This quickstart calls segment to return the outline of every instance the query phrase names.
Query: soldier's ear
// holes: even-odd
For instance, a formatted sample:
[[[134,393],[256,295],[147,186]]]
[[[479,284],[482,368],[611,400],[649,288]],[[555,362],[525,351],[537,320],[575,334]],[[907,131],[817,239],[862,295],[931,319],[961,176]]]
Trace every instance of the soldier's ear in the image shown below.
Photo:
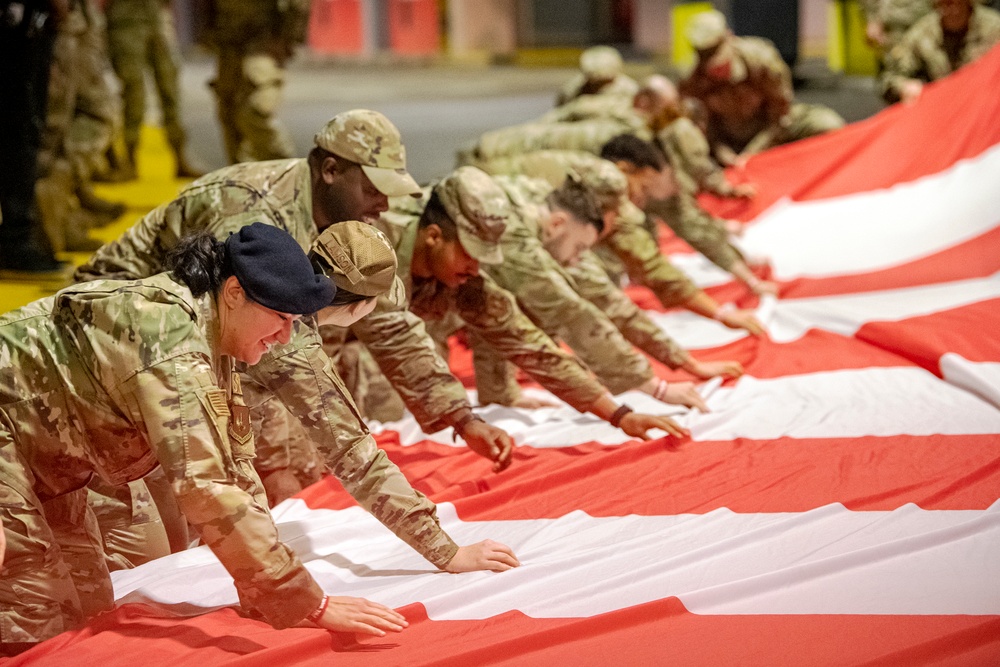
[[[220,301],[230,308],[235,308],[239,306],[242,301],[246,300],[246,296],[244,291],[238,280],[235,276],[230,276],[223,283],[220,290]]]
[[[320,164],[320,174],[323,181],[328,185],[332,184],[337,177],[340,171],[339,166],[341,161],[331,154],[327,154],[322,160]]]
[[[443,234],[439,225],[432,223],[423,228],[424,234],[424,240],[427,245],[432,246],[439,244],[443,239]]]

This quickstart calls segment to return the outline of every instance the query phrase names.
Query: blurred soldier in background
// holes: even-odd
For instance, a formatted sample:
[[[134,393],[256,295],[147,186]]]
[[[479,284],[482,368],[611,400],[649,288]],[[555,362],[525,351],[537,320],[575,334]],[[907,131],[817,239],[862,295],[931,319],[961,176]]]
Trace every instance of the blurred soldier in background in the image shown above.
[[[635,94],[639,87],[636,81],[622,72],[623,61],[619,52],[611,46],[596,46],[585,49],[580,58],[580,72],[576,74],[564,85],[557,98],[557,107],[581,96],[592,95],[607,95],[629,97]]]
[[[861,0],[860,4],[866,20],[866,40],[878,51],[880,73],[884,66],[886,57],[910,27],[933,9],[933,0]]]
[[[823,133],[843,126],[844,121],[835,111],[821,105],[794,103],[790,69],[771,42],[761,38],[734,36],[728,27],[724,15],[716,10],[695,15],[688,30],[688,37],[698,56],[696,67],[680,86],[681,95],[699,99],[704,103],[708,114],[708,139],[716,156],[725,165],[735,164],[744,158],[767,148]]]
[[[218,76],[211,84],[217,98],[218,116],[221,124],[225,149],[230,163],[288,158],[296,154],[290,134],[276,115],[281,99],[286,63],[293,55],[296,46],[305,40],[308,25],[310,0],[213,0],[210,4],[208,38],[218,53]]]
[[[0,0],[0,98],[3,102],[0,106],[0,166],[0,273],[4,279],[38,280],[43,277],[58,280],[65,277],[67,266],[56,259],[51,243],[43,229],[36,202],[35,189],[38,173],[38,153],[46,115],[51,60],[57,24],[66,19],[68,0],[41,0],[14,2],[10,0]]]
[[[985,54],[992,46],[1000,41],[1000,14],[995,10],[977,5],[977,0],[934,0],[934,11],[925,16],[910,29],[888,55],[881,78],[883,95],[887,102],[913,102],[920,96],[924,83],[942,78]]]
[[[136,171],[135,157],[145,112],[145,69],[151,69],[159,98],[163,126],[176,161],[175,174],[178,178],[196,178],[202,175],[201,171],[191,165],[185,151],[185,133],[180,120],[179,87],[178,74],[180,59],[170,0],[108,0],[106,8],[109,52],[115,72],[121,82],[124,113],[124,138],[126,153],[126,169],[134,179]]]

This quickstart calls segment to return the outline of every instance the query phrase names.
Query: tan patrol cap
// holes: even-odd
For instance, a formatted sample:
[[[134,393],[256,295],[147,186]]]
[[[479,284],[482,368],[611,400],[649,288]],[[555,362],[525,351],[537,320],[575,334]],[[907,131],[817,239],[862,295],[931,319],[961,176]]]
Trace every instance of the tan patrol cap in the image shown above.
[[[728,27],[725,16],[717,10],[711,10],[694,15],[687,29],[687,37],[692,47],[697,50],[709,49],[720,43],[728,32]]]
[[[405,287],[396,274],[397,259],[392,245],[384,233],[372,226],[353,220],[333,224],[326,228],[312,244],[309,252],[316,266],[317,260],[324,274],[331,279],[338,289],[365,297],[375,297],[384,295],[397,306],[405,305]]]
[[[385,195],[391,197],[407,195],[419,196],[420,187],[406,169],[405,151],[399,131],[389,119],[379,112],[363,109],[356,109],[337,114],[313,137],[316,145],[334,154],[359,164],[374,186]]]
[[[448,215],[455,223],[458,231],[459,241],[466,252],[481,263],[495,265],[503,262],[500,240],[506,228],[510,207],[507,197],[498,184],[482,170],[471,166],[464,166],[455,170],[435,186],[434,190],[438,195]]]
[[[587,79],[598,80],[608,80],[613,79],[622,72],[623,60],[620,54],[615,48],[608,46],[594,46],[583,51],[580,58],[580,68]]]

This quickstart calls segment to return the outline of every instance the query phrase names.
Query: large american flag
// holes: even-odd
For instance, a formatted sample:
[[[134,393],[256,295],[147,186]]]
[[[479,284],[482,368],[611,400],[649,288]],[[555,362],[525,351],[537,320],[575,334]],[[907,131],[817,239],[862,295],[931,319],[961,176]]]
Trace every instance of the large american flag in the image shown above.
[[[678,340],[705,359],[736,358],[748,372],[737,382],[703,385],[711,413],[676,413],[694,435],[675,453],[661,441],[632,442],[604,423],[565,407],[530,412],[490,406],[483,414],[515,435],[519,445],[510,470],[494,476],[487,462],[451,442],[449,433],[426,436],[409,420],[380,426],[378,440],[416,486],[438,502],[443,526],[462,544],[490,537],[511,545],[524,565],[507,573],[440,574],[354,504],[335,481],[326,480],[275,510],[282,533],[328,593],[366,597],[401,609],[412,625],[386,638],[356,638],[315,629],[276,630],[238,615],[232,581],[207,549],[199,547],[114,576],[119,608],[6,664],[65,665],[457,665],[1000,665],[1000,222],[1000,49],[927,89],[915,105],[893,107],[833,134],[770,151],[751,160],[740,177],[758,183],[761,194],[751,203],[704,199],[711,210],[749,222],[741,244],[749,255],[770,258],[770,275],[781,284],[781,300],[758,305],[770,337],[753,339],[682,312],[660,312],[649,292],[630,290]],[[756,306],[743,291],[675,240],[665,238],[664,248],[718,299]],[[468,353],[456,347],[452,360],[458,374],[468,375]],[[658,409],[646,395],[624,396],[635,408]]]

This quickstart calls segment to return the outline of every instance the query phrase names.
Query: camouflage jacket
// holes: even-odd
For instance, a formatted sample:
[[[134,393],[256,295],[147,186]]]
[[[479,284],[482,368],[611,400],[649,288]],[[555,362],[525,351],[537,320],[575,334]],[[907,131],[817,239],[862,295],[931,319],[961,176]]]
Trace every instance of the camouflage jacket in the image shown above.
[[[537,121],[486,132],[480,139],[473,153],[476,159],[484,160],[547,149],[579,150],[599,154],[602,147],[611,139],[621,134],[630,134],[649,140],[652,136],[645,122],[639,115],[602,117],[594,116],[572,121]]]
[[[906,79],[917,79],[927,82],[941,79],[960,67],[978,59],[1000,41],[1000,12],[976,4],[973,8],[969,28],[958,52],[950,56],[945,46],[945,39],[938,12],[932,12],[916,23],[903,37],[887,56],[881,81],[884,98],[891,102],[899,100],[900,87]]]
[[[280,44],[287,47],[303,43],[306,39],[310,12],[310,0],[210,0],[208,39],[214,45],[225,48],[237,48],[246,51],[268,50],[272,44]]]
[[[542,122],[576,122],[586,120],[605,118],[613,118],[635,127],[646,127],[647,123],[634,107],[632,97],[596,95],[583,95],[565,103],[543,114],[538,120]]]
[[[682,191],[666,200],[651,202],[647,209],[647,214],[655,216],[664,221],[678,237],[719,267],[726,271],[731,271],[735,263],[742,259],[742,255],[729,241],[728,233],[724,227],[724,222],[716,218],[703,209],[692,195]]]
[[[583,93],[587,86],[587,78],[581,72],[577,72],[574,76],[563,85],[557,97],[557,105],[561,105],[584,96],[620,97],[630,101],[639,89],[639,84],[632,78],[625,74],[619,74],[612,80],[603,86],[597,92]]]
[[[166,273],[137,282],[99,281],[73,287],[0,318],[0,415],[14,434],[35,478],[33,489],[43,501],[83,487],[94,473],[113,486],[142,477],[160,463],[183,512],[233,577],[242,601],[277,628],[296,624],[317,607],[322,592],[292,551],[280,543],[252,463],[254,447],[248,424],[230,420],[241,395],[233,361],[219,352],[219,318],[211,296],[195,297]],[[304,422],[334,471],[363,506],[440,568],[458,549],[437,523],[433,504],[412,489],[366,431],[356,436],[339,429],[337,415],[353,407],[321,351],[318,338],[306,329],[250,370],[255,380],[277,394],[292,410],[309,417]],[[288,382],[313,385],[289,392]]]
[[[707,136],[711,145],[726,144],[739,151],[760,133],[774,130],[789,111],[793,98],[791,71],[772,43],[765,39],[753,37],[732,37],[733,62],[739,61],[739,67],[746,67],[746,76],[741,80],[718,80],[709,76],[704,63],[699,62],[691,74],[678,86],[682,95],[703,101],[708,114]]]
[[[876,20],[882,24],[889,38],[890,44],[894,44],[902,34],[923,17],[933,10],[933,0],[861,0],[861,7],[867,21]]]
[[[544,248],[541,241],[541,217],[547,209],[546,198],[553,189],[547,181],[521,176],[496,176],[495,180],[506,193],[513,211],[501,240],[504,260],[502,264],[483,267],[483,271],[496,281],[498,285],[514,295],[522,311],[546,333],[565,342],[590,368],[604,385],[617,394],[637,387],[652,378],[653,372],[646,358],[637,353],[609,319],[589,301],[581,297],[571,276]]]
[[[398,261],[397,273],[406,285],[410,311],[427,320],[440,320],[450,316],[457,317],[470,333],[484,339],[504,363],[510,362],[523,369],[542,385],[581,412],[589,410],[607,391],[579,361],[561,349],[522,312],[511,294],[501,288],[485,274],[456,289],[450,289],[432,279],[414,279],[411,273],[412,257],[418,231],[419,217],[428,196],[423,199],[403,198],[393,199],[390,211],[382,216],[377,226],[384,231],[394,244]],[[509,404],[517,397],[515,386],[508,383],[492,391],[480,386],[479,402]],[[430,346],[435,343],[428,337],[420,345]]]
[[[734,187],[727,179],[720,165],[712,158],[710,145],[705,135],[693,121],[685,117],[679,117],[657,132],[656,141],[667,157],[669,163],[673,168],[678,184],[684,192],[692,196],[703,190],[727,197],[733,195]]]
[[[664,307],[669,308],[683,305],[700,290],[686,275],[674,266],[658,247],[657,242],[646,226],[646,216],[636,209],[637,216],[619,216],[614,230],[599,243],[598,248],[608,251],[620,260],[632,283],[645,286],[653,292]]]
[[[276,161],[238,164],[212,172],[188,186],[173,200],[158,207],[146,215],[116,240],[101,247],[75,274],[76,281],[103,279],[137,279],[151,276],[162,271],[167,254],[183,236],[202,231],[211,232],[217,239],[223,239],[245,225],[258,221],[278,227],[290,233],[303,248],[308,248],[318,233],[312,214],[310,170],[305,158]]]
[[[631,344],[647,353],[653,358],[671,368],[677,368],[689,361],[690,355],[642,310],[635,302],[610,280],[602,262],[592,251],[584,253],[577,264],[566,269],[573,280],[577,292],[604,313]]]

